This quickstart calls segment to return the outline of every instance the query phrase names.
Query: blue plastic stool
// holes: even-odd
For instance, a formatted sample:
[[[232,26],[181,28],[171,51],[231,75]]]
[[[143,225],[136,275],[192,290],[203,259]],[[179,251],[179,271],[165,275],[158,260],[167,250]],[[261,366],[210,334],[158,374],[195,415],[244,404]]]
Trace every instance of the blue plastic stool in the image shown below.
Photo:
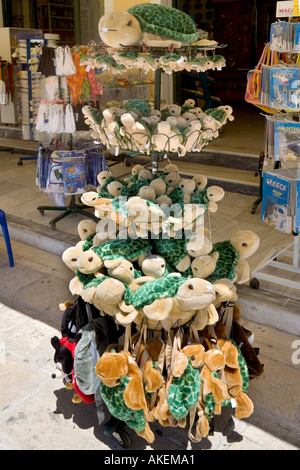
[[[4,238],[8,254],[10,267],[14,267],[14,260],[11,245],[9,233],[6,218],[5,213],[0,208],[0,224],[2,228],[2,231]]]

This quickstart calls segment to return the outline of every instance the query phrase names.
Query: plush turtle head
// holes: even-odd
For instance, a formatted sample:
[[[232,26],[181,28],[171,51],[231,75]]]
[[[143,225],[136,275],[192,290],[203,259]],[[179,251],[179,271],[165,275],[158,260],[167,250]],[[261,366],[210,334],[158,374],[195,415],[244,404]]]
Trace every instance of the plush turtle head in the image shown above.
[[[116,259],[104,261],[104,264],[108,271],[108,275],[125,283],[125,284],[129,284],[133,281],[135,276],[134,273],[134,268],[131,262],[127,260],[121,258],[117,259]]]
[[[216,292],[216,299],[215,304],[218,305],[222,303],[223,302],[231,301],[235,301],[238,299],[236,286],[235,286],[233,282],[226,278],[222,278],[214,282],[213,285]]]
[[[225,191],[221,187],[217,186],[211,186],[207,188],[207,196],[209,200],[214,202],[218,202],[223,199],[225,195]]]
[[[128,46],[136,44],[140,42],[142,38],[142,30],[139,21],[131,14],[125,11],[115,11],[105,15],[100,19],[99,26],[99,31],[100,37],[104,43],[113,48],[119,48],[123,46]]]
[[[178,303],[180,307],[184,310],[199,310],[208,307],[215,299],[215,291],[211,283],[202,279],[194,278],[189,279],[182,284],[178,290],[176,297]]]
[[[79,235],[81,239],[81,240],[85,240],[90,236],[96,233],[96,229],[97,225],[93,220],[87,219],[85,219],[80,222],[79,223],[77,228],[78,230]]]
[[[192,258],[196,258],[204,255],[208,255],[212,250],[212,243],[207,237],[199,235],[194,235],[196,236],[191,237],[188,242],[186,248],[188,253]]]
[[[194,182],[195,180],[196,187],[198,190],[202,190],[203,189],[207,186],[208,180],[206,176],[204,175],[197,175],[193,177]]]
[[[201,367],[204,363],[205,359],[205,349],[203,345],[199,344],[189,344],[183,348],[182,351],[190,360],[192,367],[196,368],[196,369]]]
[[[194,277],[199,278],[205,279],[209,277],[215,270],[216,268],[216,264],[219,257],[219,252],[215,252],[211,255],[203,255],[194,259],[191,265],[192,270],[193,274]]]
[[[99,184],[100,187],[104,184],[107,179],[112,176],[111,172],[107,171],[101,171],[97,176],[97,180]]]
[[[108,351],[108,349],[99,359],[96,365],[95,371],[98,378],[108,387],[114,387],[120,384],[121,378],[128,374],[128,359],[126,354],[112,350]]]
[[[257,234],[250,230],[245,230],[234,233],[230,240],[233,246],[245,260],[255,253],[259,247],[260,243],[260,239]]]
[[[143,170],[145,170],[145,167],[143,165],[137,164],[138,165],[134,165],[131,171],[132,176],[139,175],[139,173]]]
[[[76,272],[78,268],[78,261],[83,252],[83,241],[80,241],[76,246],[67,248],[63,253],[62,256],[62,260],[66,266],[74,272]]]
[[[91,274],[95,273],[104,266],[103,261],[92,249],[90,249],[81,253],[81,254],[78,260],[77,266],[79,271],[84,274]]]
[[[107,278],[101,283],[97,287],[96,292],[96,296],[100,301],[100,302],[104,304],[113,306],[118,304],[122,300],[124,292],[125,292],[125,288],[124,284],[120,281],[116,279],[111,278]]]
[[[161,256],[155,255],[147,255],[141,264],[141,268],[144,274],[144,275],[156,278],[159,278],[163,276],[165,272],[166,268],[166,264],[165,260]]]
[[[124,187],[124,185],[118,181],[113,181],[107,185],[107,189],[110,195],[114,197],[119,197],[121,194]]]

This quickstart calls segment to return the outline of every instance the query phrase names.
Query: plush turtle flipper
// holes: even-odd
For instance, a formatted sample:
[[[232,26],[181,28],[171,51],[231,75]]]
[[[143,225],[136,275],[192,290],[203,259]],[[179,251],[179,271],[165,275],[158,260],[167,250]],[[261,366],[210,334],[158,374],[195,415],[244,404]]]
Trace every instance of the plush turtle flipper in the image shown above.
[[[236,282],[239,284],[243,284],[247,283],[250,279],[251,275],[249,263],[244,259],[242,258],[240,258],[237,264],[236,269],[237,275]]]
[[[173,303],[173,299],[171,298],[166,298],[164,299],[157,299],[152,303],[150,305],[146,305],[143,309],[145,315],[151,320],[158,320],[158,321],[167,319],[172,309]]]
[[[115,316],[116,321],[121,324],[123,325],[127,325],[131,323],[135,320],[139,313],[133,306],[129,306],[132,308],[128,311],[128,308],[126,312],[125,312],[120,309],[120,310]]]
[[[136,431],[137,435],[138,435],[146,440],[150,444],[154,442],[155,438],[155,437],[148,423],[149,422],[146,422],[145,429],[142,431]]]

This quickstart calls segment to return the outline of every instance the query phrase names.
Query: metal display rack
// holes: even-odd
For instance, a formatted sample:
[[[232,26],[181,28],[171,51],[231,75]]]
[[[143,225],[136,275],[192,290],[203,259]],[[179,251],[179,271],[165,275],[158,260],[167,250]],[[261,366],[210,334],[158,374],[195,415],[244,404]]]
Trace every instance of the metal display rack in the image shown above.
[[[268,255],[251,274],[252,278],[250,282],[250,286],[255,289],[259,289],[259,280],[266,281],[293,289],[300,290],[300,277],[296,280],[291,280],[284,277],[282,272],[289,272],[300,276],[299,248],[300,250],[299,228],[296,223],[297,192],[296,185],[299,180],[300,182],[300,164],[297,168],[286,170],[275,170],[269,173],[282,177],[291,183],[290,207],[290,213],[292,221],[292,234],[294,238],[293,242],[282,248],[274,248],[271,254]],[[266,273],[265,268],[273,268],[271,273]]]
[[[300,242],[298,230],[295,226],[295,211],[297,202],[296,199],[296,190],[294,190],[294,207],[291,208],[291,215],[293,219],[294,231],[292,228],[293,241],[284,247],[280,248],[274,248],[271,254],[266,257],[251,274],[252,278],[250,282],[250,286],[257,290],[260,286],[259,280],[267,281],[279,285],[288,287],[296,290],[300,290],[300,278],[291,280],[284,277],[283,273],[293,273],[295,276],[300,275],[300,267],[299,256]],[[260,177],[260,197],[254,204],[252,208],[252,213],[255,213],[257,208],[263,199],[263,164],[265,156],[263,152],[260,156],[259,169],[258,174]],[[290,170],[290,181],[295,185],[297,181],[300,181],[300,166],[299,162],[297,167]],[[278,172],[279,177],[280,173],[281,162],[275,161],[274,170]],[[293,13],[288,19],[289,23],[299,12],[295,7]],[[272,268],[272,274],[263,271],[267,268]]]
[[[294,241],[283,249],[274,249],[274,253],[271,258],[264,259],[252,274],[255,278],[251,280],[251,287],[258,288],[257,279],[266,281],[293,289],[300,290],[300,277],[299,280],[291,280],[287,279],[282,276],[273,274],[268,274],[263,271],[267,266],[278,270],[295,273],[300,276],[299,255],[300,245],[299,235],[295,235]],[[278,261],[281,256],[288,258],[290,262]]]

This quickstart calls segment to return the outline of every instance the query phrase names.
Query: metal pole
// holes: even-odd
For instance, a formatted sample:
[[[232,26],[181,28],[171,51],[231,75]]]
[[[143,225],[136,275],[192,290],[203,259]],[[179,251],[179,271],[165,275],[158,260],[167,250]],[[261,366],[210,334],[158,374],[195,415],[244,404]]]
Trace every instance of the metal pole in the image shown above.
[[[154,107],[156,110],[160,110],[161,94],[161,80],[162,70],[163,69],[159,68],[155,71],[155,79],[154,98]]]
[[[299,267],[299,246],[300,248],[299,241],[299,235],[298,235],[294,237],[295,241],[294,242],[294,250],[293,263],[293,267],[296,269],[300,268]]]

